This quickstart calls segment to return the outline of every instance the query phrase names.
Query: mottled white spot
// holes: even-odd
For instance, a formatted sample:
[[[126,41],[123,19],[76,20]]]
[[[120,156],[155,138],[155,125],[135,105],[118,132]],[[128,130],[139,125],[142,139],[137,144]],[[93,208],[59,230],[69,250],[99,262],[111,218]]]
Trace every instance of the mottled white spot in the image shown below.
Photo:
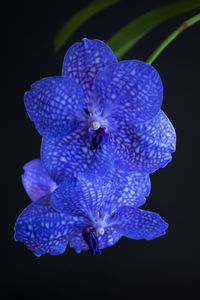
[[[85,154],[88,150],[87,147],[82,147],[82,150]]]
[[[93,67],[89,70],[92,72],[96,72],[96,67]]]
[[[138,148],[135,148],[135,152],[138,153],[139,153],[140,149],[140,147],[136,147]]]
[[[154,152],[153,150],[152,150],[149,155],[149,159],[150,158],[153,156]]]
[[[130,74],[133,76],[136,74],[136,71],[137,70],[133,69]]]
[[[67,162],[66,158],[62,156],[60,159],[60,161]]]

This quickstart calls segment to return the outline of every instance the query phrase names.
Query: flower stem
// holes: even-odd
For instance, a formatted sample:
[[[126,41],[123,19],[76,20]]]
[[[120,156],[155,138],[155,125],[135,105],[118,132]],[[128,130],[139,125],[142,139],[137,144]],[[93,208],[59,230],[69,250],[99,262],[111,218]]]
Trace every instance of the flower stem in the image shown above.
[[[167,46],[180,34],[186,29],[190,27],[192,25],[199,21],[200,21],[200,14],[198,14],[183,22],[181,26],[180,26],[167,37],[155,50],[149,57],[147,60],[147,63],[152,64],[154,61]]]

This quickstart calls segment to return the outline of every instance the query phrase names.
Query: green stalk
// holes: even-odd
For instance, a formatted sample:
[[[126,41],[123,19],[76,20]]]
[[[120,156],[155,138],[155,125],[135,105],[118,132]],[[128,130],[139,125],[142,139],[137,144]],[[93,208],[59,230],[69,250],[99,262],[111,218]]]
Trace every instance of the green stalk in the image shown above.
[[[200,14],[198,14],[193,17],[189,19],[182,23],[182,25],[180,26],[167,37],[155,50],[149,57],[147,60],[147,63],[152,64],[154,61],[167,46],[180,34],[186,29],[188,28],[199,21],[200,21]]]

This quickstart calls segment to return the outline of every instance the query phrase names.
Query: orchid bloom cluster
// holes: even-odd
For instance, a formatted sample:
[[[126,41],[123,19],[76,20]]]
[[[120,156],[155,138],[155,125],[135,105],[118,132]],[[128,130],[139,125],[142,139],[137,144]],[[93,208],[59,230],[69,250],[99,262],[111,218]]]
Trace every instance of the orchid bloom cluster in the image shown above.
[[[163,93],[162,83],[158,72],[150,65],[138,60],[128,60],[118,62],[112,51],[106,44],[99,40],[89,40],[85,38],[80,42],[76,43],[70,47],[65,56],[61,76],[48,77],[35,82],[24,96],[26,109],[38,132],[42,135],[41,154],[41,159],[34,159],[25,165],[22,180],[24,187],[32,202],[21,214],[18,218],[15,227],[15,240],[22,242],[37,256],[47,253],[54,255],[63,253],[66,249],[68,243],[78,254],[83,250],[90,250],[91,255],[101,255],[101,249],[114,245],[123,236],[133,239],[143,239],[150,240],[165,234],[168,224],[156,213],[139,209],[145,202],[150,192],[150,179],[149,174],[166,165],[171,161],[171,154],[175,151],[176,137],[175,131],[171,123],[161,108]]]

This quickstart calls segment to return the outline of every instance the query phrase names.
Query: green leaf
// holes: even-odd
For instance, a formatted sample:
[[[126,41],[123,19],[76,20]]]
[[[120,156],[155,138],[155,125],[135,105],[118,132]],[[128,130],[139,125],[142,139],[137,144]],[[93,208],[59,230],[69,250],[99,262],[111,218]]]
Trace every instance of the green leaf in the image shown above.
[[[141,39],[149,32],[158,25],[167,20],[171,18],[181,14],[200,7],[200,0],[183,0],[175,3],[164,6],[157,9],[152,10],[139,17],[127,25],[116,33],[107,43],[111,48],[115,54],[117,58],[121,57]]]
[[[164,40],[155,50],[150,56],[147,60],[147,63],[152,64],[155,60],[170,43],[180,35],[180,34],[191,26],[195,24],[200,21],[200,14],[198,14],[185,21]]]
[[[58,33],[55,38],[54,42],[55,50],[58,51],[66,42],[73,33],[86,21],[92,16],[104,9],[110,6],[119,1],[120,0],[93,0],[89,5],[85,7],[74,15],[69,19]]]

